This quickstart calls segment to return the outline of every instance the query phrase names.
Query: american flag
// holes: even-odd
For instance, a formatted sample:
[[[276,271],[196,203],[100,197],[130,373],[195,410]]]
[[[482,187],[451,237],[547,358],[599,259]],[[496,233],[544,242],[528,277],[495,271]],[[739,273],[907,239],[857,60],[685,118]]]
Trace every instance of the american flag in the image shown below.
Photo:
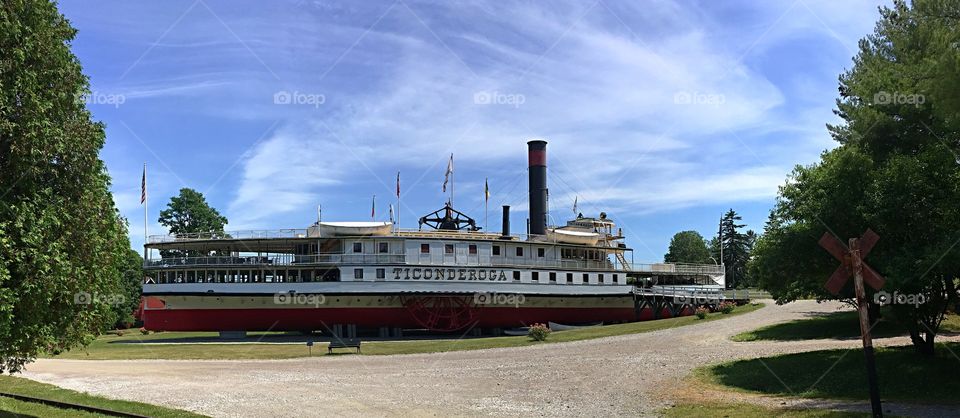
[[[145,203],[147,198],[146,177],[146,163],[144,163],[142,178],[141,187],[141,198],[140,203],[143,204]]]

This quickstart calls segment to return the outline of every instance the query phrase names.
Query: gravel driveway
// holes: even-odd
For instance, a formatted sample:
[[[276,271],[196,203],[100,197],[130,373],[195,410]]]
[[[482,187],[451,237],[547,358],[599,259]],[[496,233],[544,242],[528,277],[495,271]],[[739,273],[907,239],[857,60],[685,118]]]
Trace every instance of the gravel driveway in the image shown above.
[[[521,415],[526,416],[589,415],[652,415],[671,403],[670,390],[695,367],[728,360],[830,348],[857,347],[860,340],[735,343],[727,337],[773,323],[840,309],[841,304],[801,301],[778,307],[767,300],[767,306],[757,311],[727,319],[654,332],[574,342],[525,347],[415,355],[319,357],[287,360],[225,361],[136,360],[130,361],[39,360],[26,368],[25,377],[79,391],[179,408],[214,416],[371,416]],[[878,339],[878,344],[906,344],[906,338]]]

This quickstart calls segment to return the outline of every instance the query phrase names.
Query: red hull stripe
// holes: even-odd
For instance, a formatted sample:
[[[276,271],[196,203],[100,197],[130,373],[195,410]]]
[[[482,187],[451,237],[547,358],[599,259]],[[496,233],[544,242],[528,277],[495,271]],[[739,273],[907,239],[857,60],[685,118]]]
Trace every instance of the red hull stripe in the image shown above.
[[[355,324],[362,327],[388,327],[421,328],[408,310],[400,308],[323,308],[316,309],[165,309],[144,311],[144,327],[150,330],[183,331],[290,331],[323,330],[335,324]],[[487,307],[476,311],[477,327],[520,327],[539,322],[544,323],[549,321],[570,324],[603,321],[607,323],[653,319],[653,312],[649,309],[643,310],[638,317],[633,308],[533,308]],[[661,312],[661,318],[670,318],[670,312],[666,309]],[[680,315],[690,314],[685,311]]]

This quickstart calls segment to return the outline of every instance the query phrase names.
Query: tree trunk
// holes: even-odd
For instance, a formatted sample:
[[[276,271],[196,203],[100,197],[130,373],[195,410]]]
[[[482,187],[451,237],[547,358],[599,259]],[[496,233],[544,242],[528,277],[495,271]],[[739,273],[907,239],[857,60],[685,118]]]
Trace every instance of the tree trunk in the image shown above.
[[[925,357],[932,357],[935,353],[935,334],[928,332],[921,332],[918,325],[911,326],[909,331],[911,340],[916,351],[918,353]]]

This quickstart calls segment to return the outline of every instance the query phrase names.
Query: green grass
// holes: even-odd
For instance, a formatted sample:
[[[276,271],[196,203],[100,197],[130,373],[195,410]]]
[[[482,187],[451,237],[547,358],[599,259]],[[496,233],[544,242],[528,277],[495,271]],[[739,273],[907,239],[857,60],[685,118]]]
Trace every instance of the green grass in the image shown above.
[[[190,343],[164,344],[136,344],[137,341],[158,341],[198,337],[214,337],[217,333],[164,332],[145,336],[138,333],[128,333],[123,336],[109,335],[102,336],[85,348],[63,353],[52,358],[103,360],[132,359],[278,359],[304,357],[308,355],[308,348],[303,343],[291,344],[194,344]],[[538,344],[573,341],[662,330],[702,322],[709,322],[751,312],[761,308],[764,304],[751,304],[738,307],[732,314],[711,313],[702,321],[693,316],[593,327],[552,333],[546,342],[535,342],[524,336],[394,341],[372,341],[362,343],[362,353],[369,355],[409,354],[526,346]],[[313,356],[326,355],[326,343],[319,343],[313,347]]]
[[[114,410],[124,412],[155,417],[203,417],[193,413],[142,403],[108,399],[60,388],[56,386],[37,382],[22,378],[0,375],[0,392],[15,394]],[[62,417],[99,417],[106,416],[72,409],[63,409],[42,404],[17,400],[5,397],[0,397],[0,417],[32,416],[57,418]]]
[[[774,409],[756,405],[739,403],[723,403],[709,402],[711,403],[682,404],[661,411],[663,416],[670,418],[686,418],[690,417],[697,418],[726,418],[730,417],[743,418],[766,418],[770,417],[785,418],[836,418],[869,417],[871,414],[820,410]]]
[[[866,381],[865,361],[862,350],[825,350],[737,361],[697,369],[694,374],[698,379],[736,389],[765,394],[814,398],[847,399],[865,400],[869,398]],[[881,395],[884,400],[942,404],[960,404],[960,392],[955,384],[960,373],[960,361],[954,353],[960,353],[960,343],[942,343],[937,346],[936,356],[928,358],[916,354],[911,346],[876,348],[876,359]]]
[[[842,311],[816,317],[803,319],[772,325],[735,335],[732,340],[741,342],[763,340],[774,340],[779,341],[817,339],[851,339],[860,337],[860,329],[857,311]],[[891,318],[892,313],[884,312],[884,316],[889,319],[883,319],[870,330],[874,338],[908,335],[906,329]],[[960,315],[952,314],[947,316],[941,327],[941,332],[960,332]]]

